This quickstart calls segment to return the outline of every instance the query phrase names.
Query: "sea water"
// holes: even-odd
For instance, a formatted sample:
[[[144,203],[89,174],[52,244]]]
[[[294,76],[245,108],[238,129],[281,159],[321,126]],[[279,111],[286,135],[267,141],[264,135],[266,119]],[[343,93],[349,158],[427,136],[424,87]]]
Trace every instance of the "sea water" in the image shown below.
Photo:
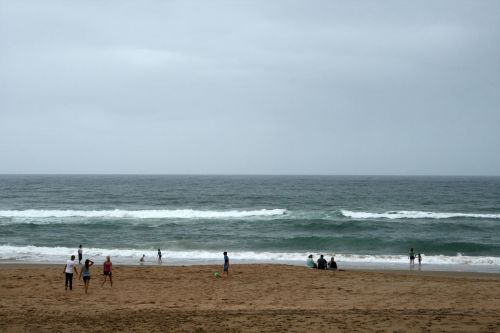
[[[221,263],[223,251],[228,251],[231,261],[304,264],[308,254],[334,256],[339,265],[344,267],[409,268],[408,251],[412,247],[423,256],[422,269],[500,272],[500,177],[404,177],[360,176],[172,176],[2,175],[0,179],[0,262],[53,263],[65,261],[69,255],[76,253],[79,244],[83,244],[84,256],[99,261],[109,254],[115,263],[136,264],[144,253],[147,263],[155,263],[157,248],[162,250],[164,264]]]

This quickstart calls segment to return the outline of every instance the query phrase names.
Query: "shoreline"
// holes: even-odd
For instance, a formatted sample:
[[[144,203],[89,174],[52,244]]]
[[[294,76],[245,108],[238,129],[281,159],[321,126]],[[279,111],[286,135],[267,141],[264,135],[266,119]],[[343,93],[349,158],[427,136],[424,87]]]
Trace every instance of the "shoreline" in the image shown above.
[[[381,264],[372,263],[368,264],[364,263],[338,262],[339,268],[348,270],[361,271],[377,271],[400,272],[435,272],[458,273],[478,273],[483,274],[500,275],[500,267],[485,265],[469,265],[447,264],[426,264],[409,266],[411,264],[394,264],[380,263]],[[213,266],[222,265],[220,260],[166,260],[161,264],[151,261],[147,261],[143,263],[137,263],[118,261],[112,259],[116,266],[129,267],[169,267]],[[285,265],[299,267],[305,267],[305,263],[296,261],[277,261],[237,260],[231,259],[232,264],[239,265]],[[34,262],[26,261],[0,260],[0,267],[7,265],[16,266],[45,265],[49,266],[56,265],[64,265],[65,260],[57,261],[44,261]],[[104,262],[104,258],[92,258],[97,264]]]
[[[276,267],[287,267],[302,268],[308,270],[321,272],[325,271],[333,274],[337,273],[341,274],[345,272],[372,273],[380,273],[423,276],[440,276],[453,277],[496,278],[500,279],[500,272],[457,271],[451,270],[428,270],[389,268],[380,267],[376,268],[370,267],[348,267],[342,271],[320,270],[307,268],[305,265],[277,263],[246,263],[232,262],[230,266]],[[137,269],[143,269],[147,270],[151,269],[186,268],[205,268],[222,269],[222,263],[212,263],[174,264],[167,263],[159,264],[155,263],[137,264],[117,264],[113,263],[114,268]],[[28,263],[0,262],[0,269],[10,269],[14,268],[27,269],[57,268],[64,267],[65,263]],[[99,270],[103,262],[95,262],[93,270]],[[83,264],[76,264],[77,269],[84,265]]]

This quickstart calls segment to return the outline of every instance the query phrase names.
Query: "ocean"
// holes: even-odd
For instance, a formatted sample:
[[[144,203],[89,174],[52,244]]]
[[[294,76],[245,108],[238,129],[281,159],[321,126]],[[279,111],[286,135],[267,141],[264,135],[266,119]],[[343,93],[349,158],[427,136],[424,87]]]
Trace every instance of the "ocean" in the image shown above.
[[[115,263],[136,264],[144,253],[148,264],[154,264],[158,247],[162,249],[164,265],[221,263],[223,251],[228,251],[231,261],[241,263],[285,263],[303,265],[308,254],[334,256],[341,267],[409,269],[408,251],[412,247],[424,257],[421,269],[500,272],[500,177],[410,177],[388,176],[238,176],[40,175],[1,175],[0,180],[0,263],[64,263],[68,256],[76,253],[79,244],[83,245],[84,256],[99,261],[109,254]]]

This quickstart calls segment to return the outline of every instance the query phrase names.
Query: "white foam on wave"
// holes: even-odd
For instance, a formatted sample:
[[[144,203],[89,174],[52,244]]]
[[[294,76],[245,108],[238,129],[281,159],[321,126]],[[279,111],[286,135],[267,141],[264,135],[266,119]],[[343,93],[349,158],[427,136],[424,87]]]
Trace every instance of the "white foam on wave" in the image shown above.
[[[18,246],[0,245],[0,260],[23,262],[62,262],[71,255],[77,255],[77,248],[58,247]],[[140,257],[145,253],[148,260],[153,263],[156,259],[156,249],[124,249],[84,248],[84,257],[103,261],[106,256],[111,256],[114,262],[126,264],[137,263]],[[237,261],[260,262],[292,263],[303,264],[310,252],[295,252],[289,253],[281,252],[230,251],[230,258]],[[433,255],[423,255],[423,263],[434,265],[489,266],[500,271],[500,257],[482,256],[466,256],[459,254],[455,256]],[[338,262],[365,265],[403,265],[408,263],[408,257],[404,255],[370,255],[322,252],[327,257],[334,256]],[[195,261],[199,263],[207,262],[220,261],[223,251],[193,250],[161,250],[166,261],[173,260],[180,262],[190,262]],[[314,253],[317,259],[319,254]]]
[[[392,219],[444,219],[460,217],[476,218],[491,219],[500,219],[500,214],[487,214],[465,213],[441,212],[413,211],[389,211],[381,213],[365,212],[357,212],[346,210],[341,210],[341,214],[346,217],[357,219],[375,219],[379,218]]]
[[[254,217],[262,217],[277,216],[286,214],[286,209],[271,209],[249,210],[234,210],[222,211],[200,210],[187,209],[167,210],[122,210],[118,209],[112,210],[40,210],[29,209],[31,210],[0,210],[0,217],[9,218],[69,218],[73,217],[88,218],[124,218],[147,219],[171,219],[175,218],[180,219],[211,219],[220,218],[224,219]]]

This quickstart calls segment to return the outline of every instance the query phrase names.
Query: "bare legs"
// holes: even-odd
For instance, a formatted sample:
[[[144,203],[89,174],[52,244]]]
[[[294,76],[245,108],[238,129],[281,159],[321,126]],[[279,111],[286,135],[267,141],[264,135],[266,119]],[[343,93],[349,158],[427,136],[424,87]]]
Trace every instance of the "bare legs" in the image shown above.
[[[102,283],[101,287],[104,286],[105,283],[108,277],[109,277],[109,279],[111,287],[112,287],[113,283],[112,280],[112,276],[110,275],[104,275],[104,279]]]

